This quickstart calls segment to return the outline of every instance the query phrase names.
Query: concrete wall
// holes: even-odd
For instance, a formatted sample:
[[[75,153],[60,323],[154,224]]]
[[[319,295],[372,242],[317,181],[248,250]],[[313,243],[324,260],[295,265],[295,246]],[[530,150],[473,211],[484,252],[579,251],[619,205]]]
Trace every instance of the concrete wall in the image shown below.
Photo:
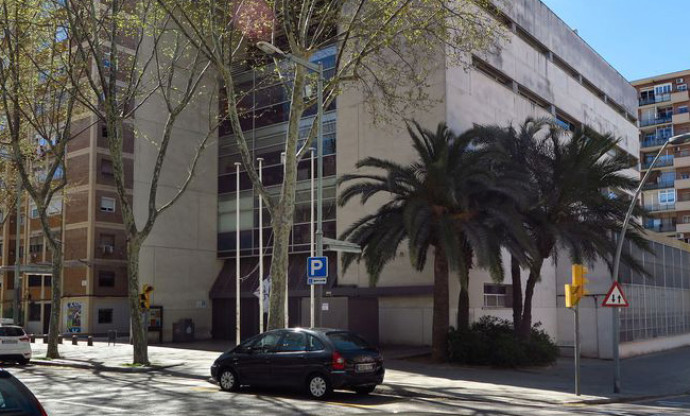
[[[217,222],[217,132],[212,138],[198,165],[194,178],[183,196],[168,210],[160,216],[142,249],[140,261],[140,282],[154,285],[151,304],[163,306],[164,326],[164,341],[172,339],[172,323],[183,318],[191,318],[195,321],[197,338],[210,338],[211,310],[208,292],[222,264],[216,259]],[[160,177],[157,203],[159,207],[174,196],[188,174],[189,166],[200,142],[208,132],[209,119],[214,122],[216,105],[209,106],[209,100],[216,96],[217,85],[214,77],[209,73],[197,96],[180,116],[176,123],[171,144]],[[134,207],[137,224],[141,229],[146,219],[152,173],[167,112],[163,111],[162,102],[158,96],[154,96],[136,115],[136,128],[134,178]]]

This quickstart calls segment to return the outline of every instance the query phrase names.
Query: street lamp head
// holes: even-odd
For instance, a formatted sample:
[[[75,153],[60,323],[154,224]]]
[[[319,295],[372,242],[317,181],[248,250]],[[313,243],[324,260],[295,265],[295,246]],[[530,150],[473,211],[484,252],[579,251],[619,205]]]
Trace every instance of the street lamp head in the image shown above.
[[[690,133],[685,133],[683,134],[677,135],[669,139],[669,144],[674,145],[685,143],[689,141],[690,141]]]
[[[268,55],[273,56],[273,55],[286,56],[286,53],[274,45],[268,42],[262,41],[260,41],[256,43],[256,47]]]

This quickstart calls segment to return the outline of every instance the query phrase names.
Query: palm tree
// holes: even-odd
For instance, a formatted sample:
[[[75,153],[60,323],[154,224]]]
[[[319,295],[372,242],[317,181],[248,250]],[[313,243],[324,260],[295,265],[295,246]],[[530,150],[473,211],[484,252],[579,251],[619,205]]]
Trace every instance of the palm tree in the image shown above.
[[[527,119],[518,132],[514,129],[486,128],[486,136],[493,136],[495,145],[509,154],[513,162],[510,169],[521,165],[529,178],[533,203],[527,206],[522,212],[524,224],[533,242],[535,249],[527,262],[529,273],[525,288],[524,302],[521,298],[519,262],[513,260],[511,269],[514,295],[513,314],[517,334],[523,339],[529,337],[532,321],[532,300],[536,284],[541,278],[542,264],[550,257],[557,257],[559,249],[565,250],[574,263],[591,262],[601,257],[610,265],[615,247],[615,237],[620,230],[629,202],[624,196],[626,191],[633,191],[639,181],[621,172],[634,164],[632,158],[621,152],[616,151],[618,140],[609,135],[601,135],[587,128],[577,130],[568,138],[563,130],[546,119]],[[641,227],[635,224],[630,240],[640,247],[645,248],[646,243],[639,233]],[[635,269],[641,270],[638,262],[628,256],[623,260]]]
[[[407,126],[419,160],[409,166],[373,157],[365,158],[357,163],[357,168],[383,170],[384,174],[362,173],[344,175],[339,179],[340,184],[355,182],[342,190],[339,201],[340,206],[359,196],[363,205],[374,195],[385,194],[392,197],[372,214],[366,215],[348,228],[341,237],[364,247],[361,255],[346,254],[343,258],[344,270],[355,260],[364,260],[371,284],[375,285],[385,264],[394,259],[401,243],[407,240],[410,262],[415,269],[421,271],[425,267],[428,253],[433,249],[434,261],[434,275],[432,341],[432,358],[439,361],[446,360],[449,319],[448,270],[459,271],[461,287],[458,324],[466,327],[469,307],[467,292],[469,272],[475,258],[479,266],[486,267],[494,274],[501,274],[499,241],[492,229],[500,224],[519,223],[508,215],[515,210],[511,197],[518,187],[499,183],[491,161],[502,156],[487,146],[478,146],[474,143],[476,138],[472,131],[456,137],[444,124],[440,124],[435,132],[423,129],[416,123]]]

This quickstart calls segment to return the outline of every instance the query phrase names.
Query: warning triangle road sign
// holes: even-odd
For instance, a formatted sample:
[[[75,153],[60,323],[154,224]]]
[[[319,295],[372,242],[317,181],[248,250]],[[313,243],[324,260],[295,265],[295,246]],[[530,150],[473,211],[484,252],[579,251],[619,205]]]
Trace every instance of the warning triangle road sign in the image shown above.
[[[602,306],[607,307],[628,307],[629,305],[620,285],[618,282],[614,282],[604,299]]]

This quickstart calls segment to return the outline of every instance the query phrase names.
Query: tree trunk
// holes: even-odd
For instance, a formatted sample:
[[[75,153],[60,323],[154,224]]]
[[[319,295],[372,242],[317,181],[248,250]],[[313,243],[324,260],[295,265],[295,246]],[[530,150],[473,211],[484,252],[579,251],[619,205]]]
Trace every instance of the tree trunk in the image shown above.
[[[449,312],[449,274],[447,257],[441,248],[436,247],[434,258],[434,277],[433,300],[432,337],[432,359],[437,362],[443,362],[447,361],[448,353]]]
[[[274,241],[270,266],[271,286],[269,301],[268,319],[267,330],[285,328],[286,325],[284,313],[285,297],[285,282],[288,277],[289,255],[289,240],[292,222],[289,218],[285,218],[284,207],[282,203],[276,207],[274,214],[275,218],[272,221],[272,227],[274,235]]]
[[[128,295],[132,333],[131,336],[133,347],[133,364],[149,365],[147,346],[148,341],[146,337],[144,325],[139,305],[139,260],[141,244],[138,240],[129,240],[127,243],[127,261],[128,283]]]
[[[473,257],[473,252],[471,247],[465,240],[461,253],[464,258],[464,262],[460,266],[459,274],[460,288],[458,298],[457,323],[457,328],[460,330],[469,330],[469,311],[470,307],[469,298],[469,278]]]
[[[522,315],[522,298],[521,275],[521,271],[520,264],[514,256],[511,256],[511,270],[512,292],[513,323],[514,330],[516,335],[518,334],[521,323]]]
[[[535,260],[530,270],[530,273],[526,284],[523,313],[518,334],[518,338],[525,340],[529,339],[532,325],[532,300],[535,286],[540,277],[541,267],[542,269],[543,259]]]
[[[56,242],[55,244],[49,244],[52,258],[51,294],[51,311],[49,323],[48,340],[48,347],[46,355],[49,358],[60,358],[58,348],[59,327],[61,318],[61,278],[63,263],[63,255],[61,243]]]

